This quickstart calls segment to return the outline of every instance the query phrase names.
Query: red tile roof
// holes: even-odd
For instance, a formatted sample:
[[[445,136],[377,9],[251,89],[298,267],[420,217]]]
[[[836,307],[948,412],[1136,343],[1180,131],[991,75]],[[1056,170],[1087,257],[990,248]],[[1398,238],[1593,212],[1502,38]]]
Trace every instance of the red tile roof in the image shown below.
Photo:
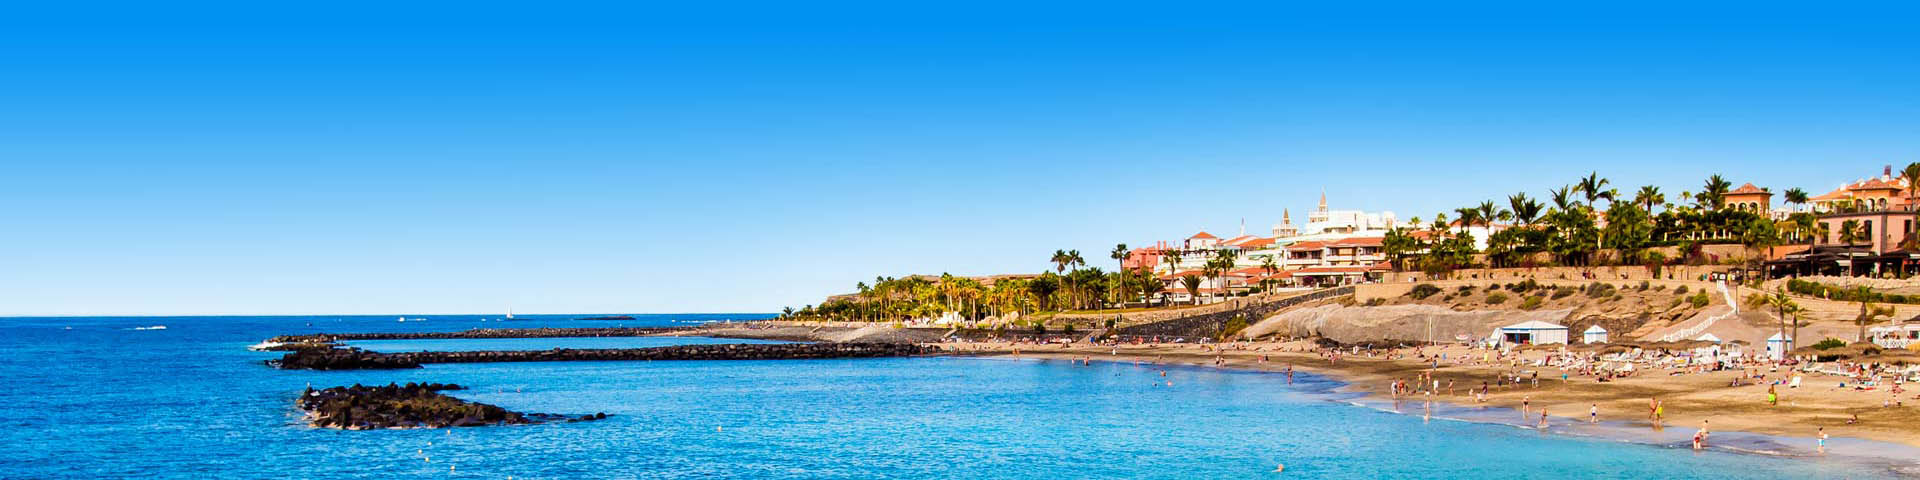
[[[1317,250],[1325,247],[1324,243],[1316,241],[1306,241],[1304,242],[1300,242],[1286,246],[1287,249],[1292,250]]]
[[[1334,241],[1329,245],[1336,247],[1371,246],[1381,246],[1385,237],[1353,237]]]
[[[1848,186],[1848,190],[1897,190],[1903,188],[1891,181],[1884,181],[1878,178],[1871,178],[1864,181],[1855,183]]]
[[[1272,238],[1256,238],[1239,244],[1240,247],[1247,248],[1255,248],[1273,245],[1276,241]]]
[[[1735,195],[1758,194],[1771,195],[1771,192],[1766,191],[1757,187],[1751,183],[1746,183],[1740,187],[1727,193],[1727,195]]]
[[[1204,231],[1202,231],[1188,238],[1190,239],[1216,239],[1218,238]]]

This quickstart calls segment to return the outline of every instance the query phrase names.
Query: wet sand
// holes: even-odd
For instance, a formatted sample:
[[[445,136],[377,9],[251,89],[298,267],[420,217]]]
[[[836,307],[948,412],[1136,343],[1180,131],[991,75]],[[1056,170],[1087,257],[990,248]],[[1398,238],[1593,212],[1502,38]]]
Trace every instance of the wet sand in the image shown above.
[[[1598,404],[1601,422],[1626,432],[1643,431],[1645,436],[1634,440],[1665,444],[1678,437],[1683,444],[1707,420],[1713,432],[1744,432],[1781,438],[1780,443],[1805,443],[1791,449],[1811,451],[1817,430],[1822,427],[1835,439],[1830,446],[1888,442],[1897,455],[1910,456],[1920,445],[1920,401],[1913,390],[1901,394],[1905,407],[1882,407],[1890,395],[1885,389],[1865,392],[1836,388],[1842,378],[1807,374],[1800,388],[1778,387],[1779,405],[1766,404],[1766,383],[1728,386],[1739,370],[1670,376],[1666,370],[1645,370],[1632,377],[1603,382],[1571,372],[1564,383],[1559,368],[1497,365],[1460,365],[1443,361],[1432,373],[1442,386],[1430,400],[1453,407],[1525,408],[1535,420],[1543,407],[1549,411],[1555,425],[1588,420],[1589,407]],[[954,355],[1012,356],[1017,348],[1019,357],[1133,362],[1212,367],[1218,354],[1223,363],[1218,367],[1282,372],[1290,365],[1297,370],[1329,377],[1349,384],[1343,390],[1367,394],[1364,401],[1379,405],[1393,403],[1392,381],[1415,381],[1431,364],[1411,358],[1394,360],[1347,354],[1334,363],[1314,351],[1310,342],[1295,341],[1240,344],[1246,348],[1217,351],[1198,345],[1159,344],[1110,347],[1079,344],[1073,346],[990,343],[935,344]],[[1540,384],[1496,386],[1504,372],[1537,370]],[[1649,400],[1657,397],[1665,403],[1663,428],[1656,429],[1649,419]],[[1479,352],[1464,347],[1424,348],[1426,354],[1445,353],[1450,360],[1467,354],[1479,359]],[[1477,401],[1473,393],[1483,382],[1493,385],[1484,403]],[[1401,403],[1427,401],[1429,396],[1417,393],[1400,397]],[[1543,352],[1529,352],[1523,359],[1543,359]],[[1785,376],[1786,371],[1768,373],[1768,380]],[[1842,441],[1848,437],[1875,442]],[[1859,423],[1846,423],[1855,414]],[[1447,381],[1455,382],[1449,395]],[[1878,457],[1886,452],[1866,453]]]

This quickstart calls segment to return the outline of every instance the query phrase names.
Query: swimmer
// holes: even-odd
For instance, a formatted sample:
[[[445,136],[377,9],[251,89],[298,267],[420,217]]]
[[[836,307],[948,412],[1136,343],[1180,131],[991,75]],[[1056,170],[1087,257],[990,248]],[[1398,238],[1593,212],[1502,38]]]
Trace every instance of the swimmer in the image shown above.
[[[1279,473],[1283,472],[1285,467],[1283,463],[1282,464],[1278,464],[1276,468],[1273,472],[1275,473]]]

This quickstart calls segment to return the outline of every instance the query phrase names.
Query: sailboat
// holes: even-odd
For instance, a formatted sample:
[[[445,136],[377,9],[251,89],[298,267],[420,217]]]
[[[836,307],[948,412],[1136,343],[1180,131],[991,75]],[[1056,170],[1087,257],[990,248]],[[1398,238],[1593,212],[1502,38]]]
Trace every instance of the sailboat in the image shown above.
[[[512,308],[510,307],[509,306],[506,316],[506,320],[514,320],[514,316],[512,312]]]

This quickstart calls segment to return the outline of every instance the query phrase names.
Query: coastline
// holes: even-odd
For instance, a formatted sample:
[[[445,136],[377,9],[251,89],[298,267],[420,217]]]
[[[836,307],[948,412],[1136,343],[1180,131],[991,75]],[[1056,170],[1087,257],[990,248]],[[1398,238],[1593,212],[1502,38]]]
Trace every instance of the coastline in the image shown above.
[[[946,355],[1013,359],[1080,360],[1193,368],[1215,368],[1282,374],[1288,367],[1340,383],[1329,400],[1401,415],[1426,415],[1444,420],[1497,424],[1532,430],[1542,407],[1550,413],[1549,434],[1599,438],[1670,448],[1687,448],[1692,434],[1705,419],[1712,423],[1707,450],[1819,460],[1847,461],[1883,465],[1902,475],[1920,477],[1920,432],[1902,429],[1863,416],[1861,425],[1846,426],[1843,419],[1826,428],[1831,436],[1828,454],[1815,452],[1814,429],[1795,426],[1830,418],[1829,409],[1783,405],[1770,412],[1752,408],[1729,408],[1687,396],[1709,392],[1712,378],[1658,377],[1661,388],[1621,381],[1578,387],[1579,378],[1563,384],[1556,374],[1550,381],[1543,376],[1540,387],[1493,388],[1484,403],[1476,402],[1463,379],[1473,379],[1473,388],[1479,388],[1479,379],[1499,375],[1493,367],[1445,365],[1435,373],[1435,379],[1456,381],[1458,395],[1412,395],[1394,399],[1390,382],[1426,370],[1425,363],[1364,357],[1343,357],[1335,364],[1313,352],[1306,342],[1252,343],[1249,350],[1207,351],[1195,345],[1124,346],[1118,347],[980,343],[938,344]],[[1648,395],[1628,395],[1652,392],[1669,399],[1663,428],[1655,428],[1646,417]],[[1600,405],[1601,423],[1587,424],[1588,407]],[[1521,413],[1523,398],[1532,401],[1528,413]],[[1433,411],[1425,412],[1424,403],[1432,402]],[[1266,363],[1259,362],[1261,354],[1270,357]],[[1218,352],[1222,363],[1213,363]]]

